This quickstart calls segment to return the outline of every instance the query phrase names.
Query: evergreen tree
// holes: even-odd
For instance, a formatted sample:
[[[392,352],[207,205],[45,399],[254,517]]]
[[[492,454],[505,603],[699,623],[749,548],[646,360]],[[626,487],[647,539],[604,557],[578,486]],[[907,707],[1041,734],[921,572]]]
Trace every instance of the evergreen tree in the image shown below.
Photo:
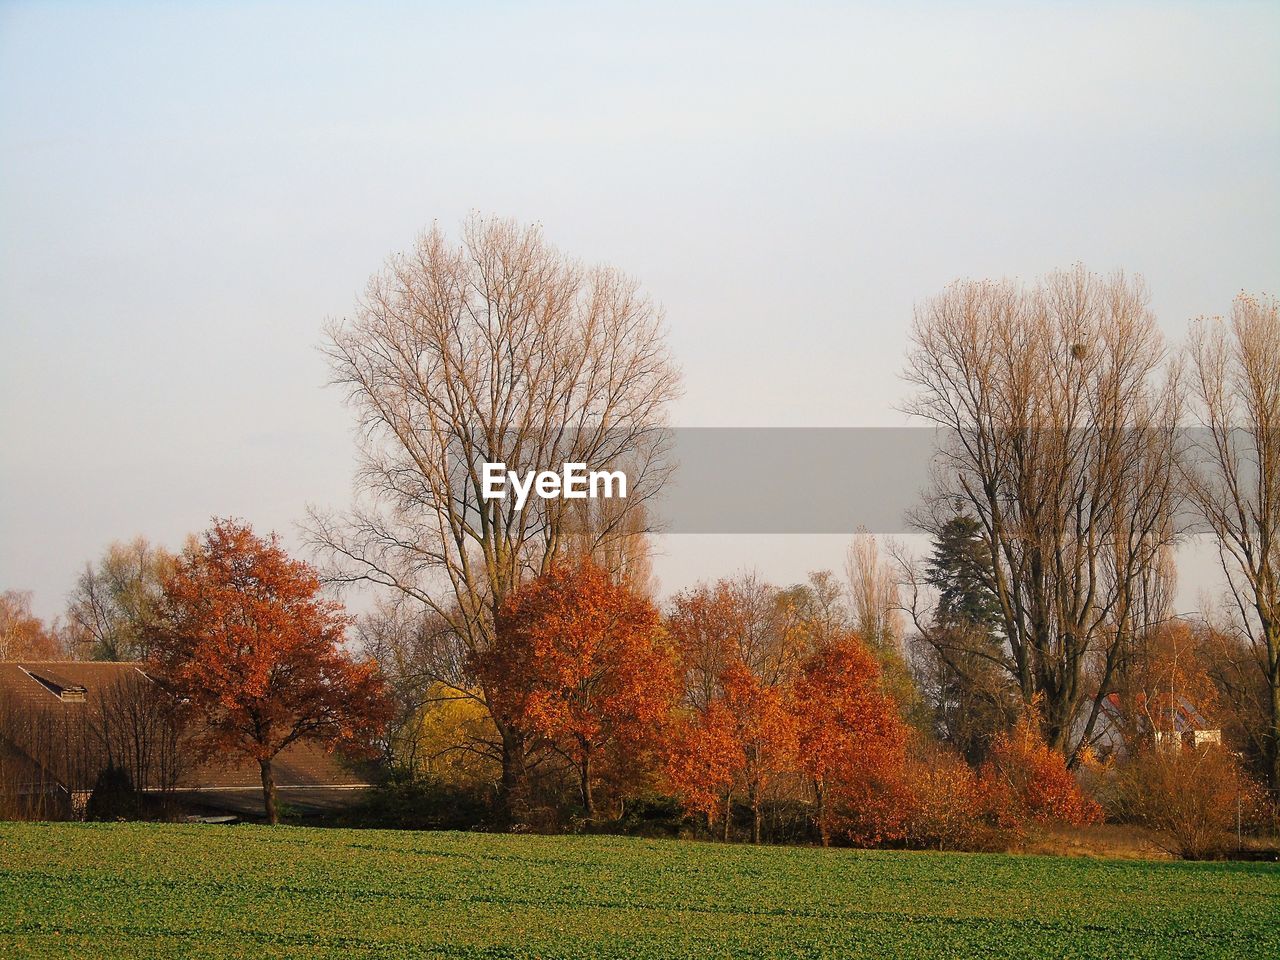
[[[961,513],[943,525],[926,568],[926,580],[940,592],[932,627],[925,638],[930,652],[928,667],[938,733],[975,763],[984,759],[993,738],[1016,717],[1017,693],[1003,664],[1006,654],[999,603],[993,588],[994,580],[989,552],[978,521]]]

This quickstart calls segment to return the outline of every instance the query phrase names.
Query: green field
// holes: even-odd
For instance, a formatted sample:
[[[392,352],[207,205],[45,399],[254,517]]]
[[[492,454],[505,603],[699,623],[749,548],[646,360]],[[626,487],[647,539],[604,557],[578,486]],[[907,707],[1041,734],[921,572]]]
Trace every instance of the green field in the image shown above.
[[[1118,957],[1193,956],[1280,957],[1280,867],[1260,864],[1193,864],[988,855],[934,854],[734,846],[634,839],[334,830],[257,826],[0,824],[0,957],[58,957],[645,957]]]

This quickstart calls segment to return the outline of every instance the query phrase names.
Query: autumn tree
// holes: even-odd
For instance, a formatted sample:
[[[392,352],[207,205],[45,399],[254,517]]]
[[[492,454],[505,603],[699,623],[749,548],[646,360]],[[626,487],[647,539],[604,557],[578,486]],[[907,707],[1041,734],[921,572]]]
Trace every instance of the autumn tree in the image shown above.
[[[1187,460],[1186,476],[1191,497],[1208,531],[1214,536],[1238,626],[1251,648],[1266,686],[1268,722],[1265,756],[1268,785],[1280,791],[1280,300],[1242,295],[1234,303],[1230,321],[1206,320],[1194,325],[1188,349],[1192,391],[1201,426]]]
[[[1179,495],[1176,468],[1177,381],[1160,379],[1165,349],[1142,282],[1121,275],[1100,276],[1077,266],[1027,285],[1015,282],[961,282],[920,306],[915,317],[906,378],[918,388],[906,411],[941,429],[935,488],[914,522],[935,537],[958,511],[971,515],[981,526],[980,542],[988,556],[1009,673],[1025,704],[1040,697],[1042,730],[1050,746],[1072,756],[1089,739],[1129,638],[1147,627],[1144,593],[1152,566],[1178,535],[1172,519]]]
[[[1203,644],[1203,631],[1183,620],[1169,620],[1140,635],[1132,662],[1119,678],[1113,699],[1116,725],[1130,753],[1151,747],[1155,738],[1181,740],[1175,717],[1188,705],[1205,718],[1216,718],[1219,694],[1213,678],[1208,648]]]
[[[492,691],[466,672],[495,642],[495,617],[508,596],[526,580],[546,572],[568,552],[631,565],[643,561],[629,546],[645,533],[634,521],[659,489],[670,468],[664,411],[679,389],[679,375],[665,344],[662,314],[634,281],[611,267],[589,267],[554,250],[535,227],[476,217],[465,222],[458,245],[434,227],[372,278],[352,317],[330,326],[327,349],[335,383],[344,388],[359,419],[361,440],[357,504],[343,516],[312,512],[311,537],[334,557],[336,578],[382,584],[449,625],[433,649],[434,679],[488,707]],[[519,511],[511,498],[485,499],[481,468],[485,462],[503,462],[510,470],[560,470],[565,463],[587,463],[591,469],[625,468],[628,493],[592,518],[584,518],[577,500],[533,498]],[[501,745],[503,785],[510,791],[523,765],[529,734],[493,711]]]
[[[1025,709],[1012,729],[997,736],[992,745],[989,758],[983,765],[982,774],[998,823],[1018,829],[1033,824],[1045,825],[1057,823],[1080,827],[1102,821],[1102,811],[1099,805],[1082,791],[1060,751],[1053,749],[1042,734],[1042,725],[1036,713],[1038,700]]]
[[[68,600],[67,619],[82,655],[89,659],[115,661],[143,660],[147,658],[146,638],[160,616],[164,582],[173,570],[176,557],[139,536],[132,540],[111,543],[96,562],[86,564]]]
[[[495,643],[477,657],[476,670],[490,693],[492,707],[504,721],[546,739],[575,769],[583,808],[588,819],[596,818],[596,788],[603,764],[620,755],[635,765],[656,746],[677,694],[675,658],[662,634],[659,614],[651,602],[627,583],[617,581],[594,563],[559,564],[510,595],[497,615]]]
[[[854,537],[847,550],[845,568],[846,582],[850,600],[848,629],[852,629],[876,656],[881,671],[883,684],[891,693],[906,718],[915,726],[928,727],[931,721],[927,705],[921,698],[907,661],[904,641],[905,623],[898,571],[890,559],[882,554],[877,537],[861,529]]]
[[[381,679],[372,663],[354,662],[342,649],[350,619],[339,604],[321,597],[318,575],[308,564],[288,557],[274,534],[266,540],[255,535],[249,526],[232,520],[220,520],[182,553],[164,586],[162,619],[147,632],[154,669],[199,718],[192,744],[209,756],[231,754],[259,764],[267,820],[274,825],[278,818],[273,768],[274,758],[289,745],[304,738],[332,746],[358,743],[377,732],[389,713]]]
[[[761,843],[762,807],[771,786],[795,769],[797,747],[797,723],[789,701],[790,691],[786,686],[768,684],[741,662],[733,662],[720,677],[723,707],[732,721],[731,734],[741,752],[742,764],[737,772],[736,781],[751,811],[751,842]]]
[[[728,840],[732,819],[732,801],[735,778],[746,762],[743,747],[738,737],[736,720],[722,697],[716,695],[699,709],[680,709],[670,725],[663,755],[664,771],[668,782],[687,810],[704,814],[708,831],[714,830],[716,818],[721,818],[723,839]]]
[[[746,633],[745,616],[738,604],[738,599],[728,579],[711,584],[703,583],[675,594],[670,600],[665,622],[667,631],[680,655],[684,704],[695,711],[704,711],[719,693],[719,678],[730,662],[741,657],[741,639]]]
[[[840,824],[844,810],[860,807],[864,813],[879,799],[885,785],[899,780],[904,759],[905,729],[894,700],[885,692],[877,659],[856,634],[848,632],[825,645],[806,660],[794,690],[793,705],[798,731],[798,763],[812,781],[815,795],[815,820],[824,844],[829,843],[834,826]]]
[[[436,679],[441,649],[453,649],[450,625],[400,596],[384,596],[356,624],[356,638],[360,653],[377,664],[393,711],[380,745],[385,763],[399,777],[410,779],[424,775],[455,785],[481,787],[495,782],[500,774],[500,741],[489,713],[474,691],[461,691]],[[465,671],[459,666],[454,672],[460,675]]]
[[[809,584],[781,590],[749,572],[736,577],[700,584],[676,594],[670,602],[665,623],[682,665],[685,703],[701,711],[721,690],[720,679],[731,665],[742,664],[766,685],[783,685],[795,679],[801,660],[811,651],[816,624],[808,618],[830,613],[826,605],[830,591],[816,591]]]
[[[63,652],[56,628],[49,629],[43,621],[32,612],[32,594],[27,591],[6,591],[0,594],[0,660],[42,660],[57,659]]]

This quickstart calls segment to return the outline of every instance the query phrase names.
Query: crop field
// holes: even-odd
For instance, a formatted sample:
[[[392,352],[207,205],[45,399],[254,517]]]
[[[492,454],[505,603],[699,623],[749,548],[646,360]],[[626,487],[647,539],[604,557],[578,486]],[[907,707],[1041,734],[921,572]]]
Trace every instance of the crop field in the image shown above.
[[[0,956],[5,957],[612,957],[1280,957],[1280,867],[1264,864],[1194,864],[993,855],[934,854],[735,846],[601,837],[527,837],[246,826],[38,824],[0,823]]]

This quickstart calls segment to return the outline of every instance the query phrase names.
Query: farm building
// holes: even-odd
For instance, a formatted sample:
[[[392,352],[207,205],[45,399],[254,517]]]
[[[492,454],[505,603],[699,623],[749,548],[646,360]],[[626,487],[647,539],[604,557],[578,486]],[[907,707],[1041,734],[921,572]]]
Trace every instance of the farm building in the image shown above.
[[[1221,730],[1207,720],[1187,698],[1178,696],[1173,710],[1161,709],[1154,719],[1143,712],[1126,708],[1118,693],[1110,693],[1102,702],[1091,742],[1094,750],[1101,756],[1124,756],[1136,738],[1155,743],[1160,750],[1221,744]]]
[[[123,771],[146,806],[173,812],[259,816],[264,811],[258,765],[236,758],[199,759],[190,746],[190,733],[172,696],[137,663],[79,662],[0,662],[0,815],[62,818],[83,816],[105,771]],[[273,763],[279,800],[300,813],[321,812],[347,806],[369,783],[356,769],[318,745],[299,740],[282,751]]]

